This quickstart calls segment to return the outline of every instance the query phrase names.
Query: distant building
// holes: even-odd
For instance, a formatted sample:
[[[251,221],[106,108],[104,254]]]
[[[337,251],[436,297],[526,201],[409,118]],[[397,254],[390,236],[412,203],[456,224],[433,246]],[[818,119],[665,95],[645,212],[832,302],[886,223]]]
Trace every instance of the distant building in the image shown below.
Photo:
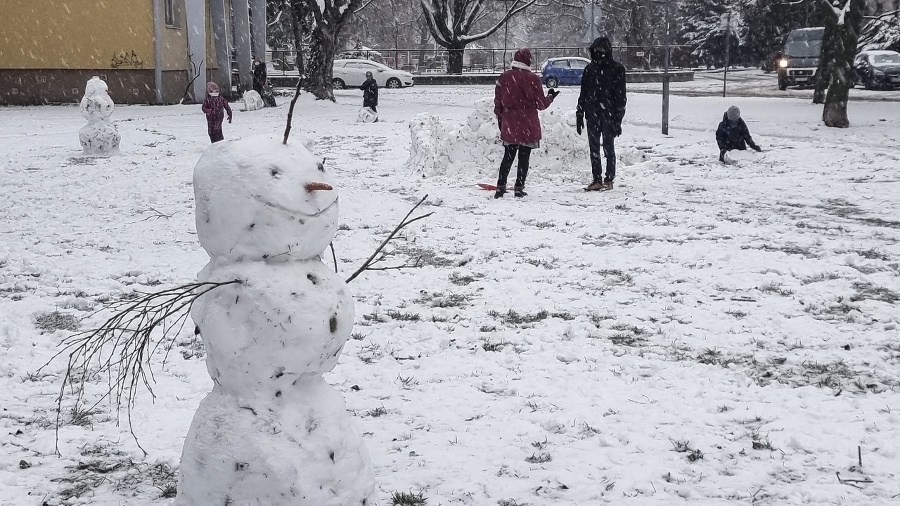
[[[3,0],[0,15],[0,105],[14,105],[75,102],[80,101],[86,81],[96,74],[108,83],[110,96],[118,103],[159,104],[178,103],[185,95],[196,102],[205,98],[206,81],[215,80],[227,95],[233,87],[248,89],[252,87],[252,54],[259,47],[261,60],[265,46],[265,0]],[[239,82],[232,82],[233,70],[239,78]]]

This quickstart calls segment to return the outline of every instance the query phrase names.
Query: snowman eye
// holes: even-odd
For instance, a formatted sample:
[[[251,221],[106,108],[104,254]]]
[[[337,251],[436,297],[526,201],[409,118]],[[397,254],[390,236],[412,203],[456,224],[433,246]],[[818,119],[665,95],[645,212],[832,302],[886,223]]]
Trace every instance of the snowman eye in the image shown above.
[[[317,167],[320,172],[325,172],[324,164],[325,163],[321,162],[317,164]]]
[[[270,171],[271,176],[274,178],[278,178],[280,175],[280,171],[276,168],[271,168]]]

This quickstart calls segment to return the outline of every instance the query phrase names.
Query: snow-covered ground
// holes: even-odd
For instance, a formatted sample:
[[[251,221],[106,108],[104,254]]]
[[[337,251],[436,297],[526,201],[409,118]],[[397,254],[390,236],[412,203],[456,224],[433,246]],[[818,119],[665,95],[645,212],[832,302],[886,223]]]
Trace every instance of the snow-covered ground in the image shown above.
[[[747,83],[748,97],[720,98],[712,78],[672,86],[678,92],[707,96],[673,96],[669,136],[660,134],[660,98],[651,84],[631,86],[614,192],[583,193],[589,174],[585,140],[568,128],[578,89],[566,86],[547,115],[544,148],[534,156],[525,199],[494,199],[474,183],[494,181],[501,150],[477,101],[492,96],[492,87],[420,87],[382,92],[379,123],[355,124],[362,93],[342,90],[335,105],[300,98],[292,136],[308,135],[341,186],[341,226],[334,243],[341,275],[350,276],[420,198],[429,195],[416,214],[434,213],[403,230],[378,267],[417,266],[366,272],[349,284],[356,300],[356,329],[329,381],[342,392],[373,458],[381,506],[391,504],[393,494],[425,498],[429,505],[681,504],[874,505],[900,501],[900,220],[900,109],[896,92],[851,92],[850,129],[827,129],[803,90],[768,93],[770,76],[758,75]],[[123,138],[118,157],[83,157],[76,132],[85,123],[76,107],[5,108],[0,113],[0,463],[0,505],[171,505],[174,477],[191,418],[211,384],[192,324],[180,333],[166,362],[153,358],[155,399],[141,391],[130,423],[146,458],[129,432],[129,422],[108,402],[74,411],[71,396],[64,397],[56,456],[56,404],[66,360],[49,361],[68,328],[91,329],[104,322],[103,303],[137,291],[150,292],[191,282],[209,259],[196,239],[191,171],[209,142],[199,106],[118,106],[113,117]],[[727,106],[737,104],[763,152],[732,152],[730,165],[719,164],[713,133]],[[278,108],[241,113],[225,129],[226,139],[283,131],[288,101],[282,97]],[[414,118],[433,127],[415,130],[433,152],[430,166],[409,162]],[[93,377],[87,395],[102,393],[107,380]]]

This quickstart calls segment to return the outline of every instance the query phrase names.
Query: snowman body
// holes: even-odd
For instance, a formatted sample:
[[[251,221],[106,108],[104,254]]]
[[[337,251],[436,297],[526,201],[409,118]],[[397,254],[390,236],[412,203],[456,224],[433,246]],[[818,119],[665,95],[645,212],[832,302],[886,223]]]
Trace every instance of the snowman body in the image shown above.
[[[353,326],[353,302],[345,282],[319,259],[337,230],[337,197],[332,179],[302,145],[285,145],[272,138],[258,137],[214,144],[201,156],[194,173],[198,237],[212,259],[199,275],[200,281],[241,281],[214,289],[195,300],[191,313],[207,349],[207,369],[215,384],[211,393],[201,402],[184,445],[176,506],[219,504],[283,506],[329,506],[374,505],[374,480],[369,456],[340,395],[321,376],[334,367]]]
[[[120,135],[110,118],[114,108],[114,103],[108,92],[108,85],[96,75],[87,82],[84,95],[79,106],[83,116],[89,122],[79,130],[79,140],[86,154],[108,154],[115,153],[118,149],[120,141]]]

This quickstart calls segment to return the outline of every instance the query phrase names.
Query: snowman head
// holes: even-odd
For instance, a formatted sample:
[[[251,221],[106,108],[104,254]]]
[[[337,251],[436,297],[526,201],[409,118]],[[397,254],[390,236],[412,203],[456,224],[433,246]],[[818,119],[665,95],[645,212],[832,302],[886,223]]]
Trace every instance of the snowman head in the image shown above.
[[[114,109],[114,103],[108,92],[108,85],[99,76],[94,76],[86,82],[85,93],[81,101],[80,106],[83,117],[89,120],[100,120],[111,115]]]
[[[338,222],[338,197],[333,178],[326,172],[323,163],[315,159],[303,145],[298,142],[286,145],[272,136],[254,136],[238,140],[216,143],[206,150],[194,169],[194,185],[197,233],[201,244],[211,257],[218,257],[235,261],[250,260],[266,260],[275,261],[312,258],[322,253],[334,237]]]

